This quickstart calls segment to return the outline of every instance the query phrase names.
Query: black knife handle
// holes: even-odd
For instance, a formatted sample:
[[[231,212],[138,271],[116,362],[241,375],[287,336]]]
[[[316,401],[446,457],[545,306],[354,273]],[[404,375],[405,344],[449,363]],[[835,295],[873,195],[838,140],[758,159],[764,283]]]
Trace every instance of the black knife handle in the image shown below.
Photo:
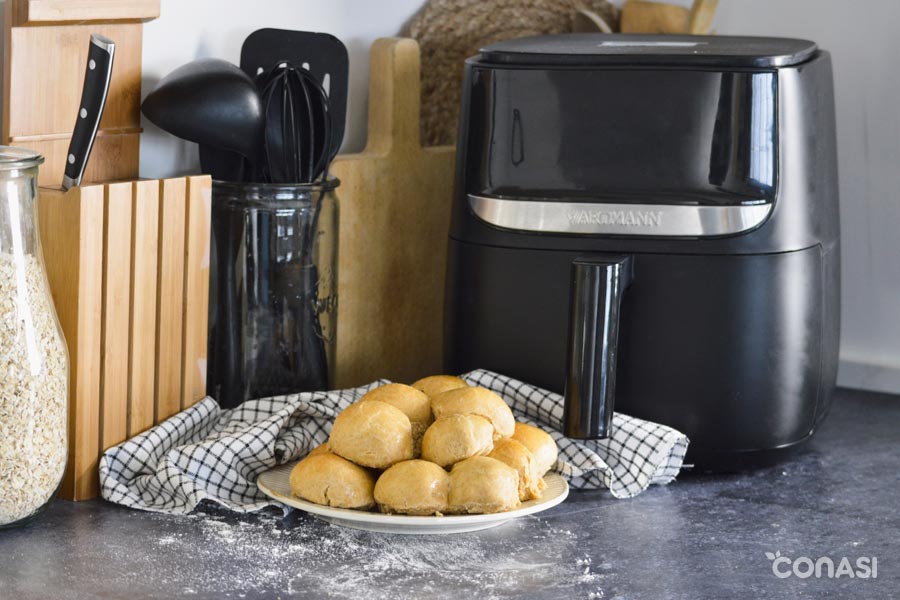
[[[98,34],[92,34],[90,43],[80,107],[66,158],[66,164],[63,182],[63,189],[68,189],[80,184],[99,126],[105,105],[112,72],[115,43],[111,40]]]

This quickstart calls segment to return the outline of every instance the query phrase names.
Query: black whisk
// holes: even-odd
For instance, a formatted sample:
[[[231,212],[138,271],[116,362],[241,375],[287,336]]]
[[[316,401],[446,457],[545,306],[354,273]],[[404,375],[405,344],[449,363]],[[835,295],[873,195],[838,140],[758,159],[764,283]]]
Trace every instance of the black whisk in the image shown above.
[[[321,84],[308,70],[281,60],[268,70],[258,74],[255,80],[261,92],[265,116],[265,130],[261,180],[272,183],[312,183],[325,174],[331,159],[332,117],[330,112],[328,95]]]

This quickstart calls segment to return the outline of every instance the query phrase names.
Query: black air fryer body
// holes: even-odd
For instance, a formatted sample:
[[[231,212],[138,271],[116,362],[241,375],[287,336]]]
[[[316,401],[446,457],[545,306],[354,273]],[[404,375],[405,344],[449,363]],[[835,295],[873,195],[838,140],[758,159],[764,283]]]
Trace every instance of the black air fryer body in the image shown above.
[[[485,367],[566,394],[569,402],[614,404],[617,411],[676,427],[691,438],[689,460],[710,468],[739,468],[771,457],[807,439],[827,412],[836,375],[839,329],[839,224],[832,78],[829,54],[807,41],[766,38],[570,35],[528,38],[492,45],[467,62],[458,146],[456,192],[450,239],[446,329],[448,368],[455,373]],[[594,268],[592,276],[578,271],[582,262]]]

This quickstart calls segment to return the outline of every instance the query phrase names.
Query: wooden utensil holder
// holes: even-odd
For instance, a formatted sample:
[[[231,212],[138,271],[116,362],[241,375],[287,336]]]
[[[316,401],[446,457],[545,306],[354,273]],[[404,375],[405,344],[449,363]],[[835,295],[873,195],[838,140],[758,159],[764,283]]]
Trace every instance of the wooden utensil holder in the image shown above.
[[[160,180],[142,180],[88,185],[67,191],[41,188],[38,203],[38,218],[48,279],[70,353],[69,459],[60,494],[65,498],[79,500],[95,497],[98,492],[97,464],[102,451],[148,428],[205,396],[209,263],[211,181],[208,175]]]

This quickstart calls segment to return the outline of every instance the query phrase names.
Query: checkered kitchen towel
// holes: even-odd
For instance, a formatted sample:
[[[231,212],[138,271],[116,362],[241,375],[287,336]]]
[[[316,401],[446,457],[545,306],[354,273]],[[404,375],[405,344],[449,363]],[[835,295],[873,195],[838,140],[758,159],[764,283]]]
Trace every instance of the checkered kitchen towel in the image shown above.
[[[369,390],[388,382],[379,381],[363,387],[331,392],[312,392],[248,401],[235,409],[223,410],[209,397],[151,429],[105,452],[99,464],[102,497],[131,508],[178,514],[187,514],[205,499],[240,512],[251,512],[270,506],[285,508],[266,497],[254,483],[259,473],[303,455],[327,439],[334,417]],[[495,373],[479,370],[463,376],[469,383],[494,390],[508,402],[518,420],[541,426],[551,433],[559,446],[560,454],[555,468],[577,489],[608,488],[617,499],[635,496],[652,484],[667,484],[678,475],[688,443],[686,436],[671,428],[616,413],[612,438],[599,441],[572,440],[560,435],[563,408],[561,396]]]

